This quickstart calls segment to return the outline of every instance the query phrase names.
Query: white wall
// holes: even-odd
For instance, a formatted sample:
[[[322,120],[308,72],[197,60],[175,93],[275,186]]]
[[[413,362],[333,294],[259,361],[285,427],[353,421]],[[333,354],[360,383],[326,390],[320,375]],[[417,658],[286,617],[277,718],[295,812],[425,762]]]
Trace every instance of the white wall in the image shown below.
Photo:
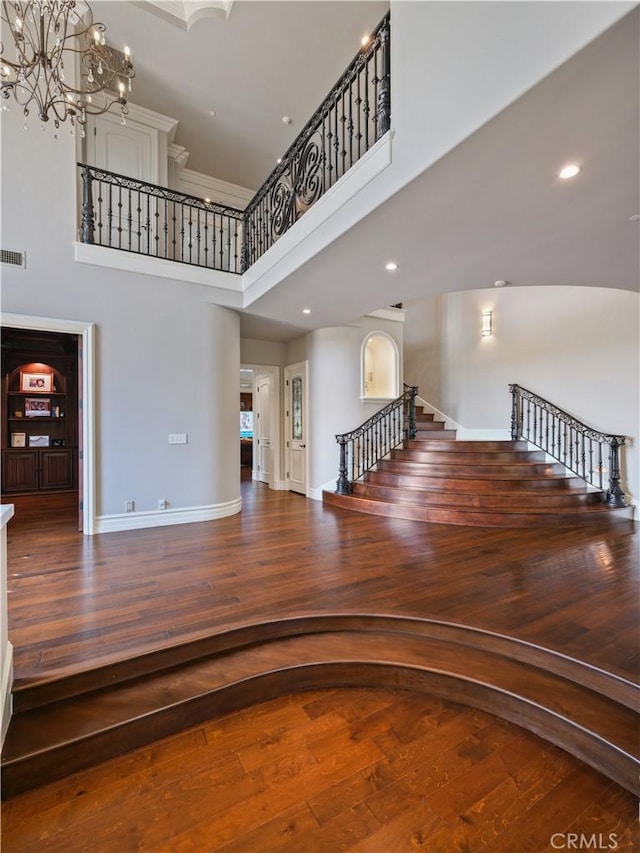
[[[272,365],[284,366],[285,362],[285,355],[286,347],[284,343],[280,342],[265,341],[247,338],[241,338],[240,343],[240,355],[242,364],[249,364]]]
[[[405,372],[407,382],[419,385],[421,396],[467,429],[490,430],[510,428],[510,383],[516,383],[538,394],[596,429],[628,436],[624,487],[637,505],[640,495],[639,472],[640,416],[639,342],[640,298],[637,293],[600,288],[554,286],[550,287],[489,289],[440,296],[408,303],[405,328],[406,353]],[[481,338],[481,315],[486,309],[493,311],[493,336]]]
[[[356,428],[385,404],[361,401],[361,357],[363,341],[374,331],[383,331],[392,337],[401,353],[403,342],[403,323],[367,316],[348,326],[319,329],[307,335],[307,357],[309,362],[309,390],[310,440],[309,489],[312,497],[321,497],[321,488],[334,488],[338,473],[339,451],[334,436]]]
[[[74,263],[72,242],[76,232],[75,174],[75,144],[67,129],[54,139],[51,130],[43,134],[35,121],[24,131],[14,104],[2,123],[2,248],[26,251],[27,269],[2,268],[2,307],[4,312],[96,322],[97,388],[97,515],[110,517],[124,512],[125,501],[134,499],[136,512],[155,512],[159,498],[168,500],[170,508],[209,507],[236,502],[239,496],[237,453],[237,388],[239,364],[239,326],[236,312],[208,303],[209,287]],[[168,433],[188,433],[188,445],[168,445]],[[234,442],[226,444],[232,429]],[[227,407],[232,395],[234,408]]]

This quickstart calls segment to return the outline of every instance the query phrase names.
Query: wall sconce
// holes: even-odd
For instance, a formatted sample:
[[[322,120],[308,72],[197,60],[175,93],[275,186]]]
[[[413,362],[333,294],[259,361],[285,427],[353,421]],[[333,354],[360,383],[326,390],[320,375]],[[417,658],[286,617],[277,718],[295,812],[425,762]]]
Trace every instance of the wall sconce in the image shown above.
[[[492,336],[492,311],[487,311],[482,313],[482,326],[481,333],[483,337]]]

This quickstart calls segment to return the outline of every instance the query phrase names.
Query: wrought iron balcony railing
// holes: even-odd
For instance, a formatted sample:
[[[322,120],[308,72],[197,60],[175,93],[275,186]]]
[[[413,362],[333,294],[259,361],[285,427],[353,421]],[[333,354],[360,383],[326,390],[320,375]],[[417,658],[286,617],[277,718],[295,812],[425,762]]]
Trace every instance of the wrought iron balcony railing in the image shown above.
[[[81,238],[84,242],[233,273],[243,273],[254,263],[390,129],[390,17],[387,13],[368,43],[356,56],[244,211],[221,205],[84,164],[80,164],[83,185]]]
[[[83,242],[232,273],[240,273],[244,214],[240,210],[205,201],[199,198],[80,163],[83,190],[81,238]]]

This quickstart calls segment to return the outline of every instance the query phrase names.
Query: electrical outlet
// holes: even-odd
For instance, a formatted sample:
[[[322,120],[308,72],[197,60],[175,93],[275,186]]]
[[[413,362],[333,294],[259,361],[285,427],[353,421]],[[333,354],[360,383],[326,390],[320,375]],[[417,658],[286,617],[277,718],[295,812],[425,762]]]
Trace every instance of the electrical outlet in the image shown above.
[[[188,437],[187,434],[169,434],[168,440],[170,444],[187,444]]]
[[[159,510],[163,510],[168,508],[168,501],[165,499],[159,499],[158,502],[158,508]]]
[[[134,500],[127,500],[125,503],[125,512],[134,512],[135,503]]]

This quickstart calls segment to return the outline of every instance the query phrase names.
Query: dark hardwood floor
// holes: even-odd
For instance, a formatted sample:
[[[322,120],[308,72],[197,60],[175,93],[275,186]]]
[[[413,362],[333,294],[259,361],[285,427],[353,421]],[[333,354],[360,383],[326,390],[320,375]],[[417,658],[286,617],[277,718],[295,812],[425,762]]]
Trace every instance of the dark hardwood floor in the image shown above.
[[[17,684],[25,684],[236,627],[286,616],[359,613],[436,619],[496,632],[571,656],[631,681],[637,681],[638,534],[628,524],[604,529],[503,530],[442,526],[360,515],[243,481],[243,514],[215,522],[86,537],[78,534],[76,510],[51,512],[18,507],[9,527],[9,613]],[[291,850],[297,853],[357,849],[390,853],[411,849],[514,852],[552,849],[552,833],[602,833],[603,845],[614,832],[619,849],[632,849],[633,796],[570,756],[516,727],[482,712],[416,694],[355,688],[296,694],[229,715],[12,799],[3,806],[5,850]]]

